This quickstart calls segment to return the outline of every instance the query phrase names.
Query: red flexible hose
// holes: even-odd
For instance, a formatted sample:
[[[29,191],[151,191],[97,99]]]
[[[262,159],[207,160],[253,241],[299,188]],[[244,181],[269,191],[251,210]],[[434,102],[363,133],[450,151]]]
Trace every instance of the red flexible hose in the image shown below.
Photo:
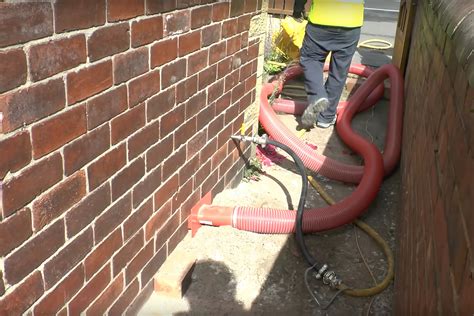
[[[268,102],[268,96],[274,92],[274,84],[265,84],[261,91],[260,121],[272,138],[290,147],[302,160],[307,167],[333,179],[347,182],[360,183],[351,195],[335,205],[305,211],[303,226],[303,232],[314,232],[332,229],[351,222],[367,209],[377,195],[384,176],[392,171],[398,162],[400,155],[403,108],[403,80],[399,71],[394,65],[385,65],[373,72],[363,66],[351,66],[350,72],[369,77],[365,83],[357,90],[344,107],[338,108],[337,131],[342,140],[353,150],[364,158],[365,167],[344,164],[315,153],[283,125]],[[355,114],[366,106],[374,104],[383,93],[383,82],[388,77],[391,81],[390,106],[386,140],[383,159],[380,152],[375,146],[353,131],[351,127],[351,122]],[[244,207],[236,206],[231,215],[232,226],[239,229],[261,233],[293,233],[295,229],[296,212],[292,210],[281,210],[268,208]],[[293,67],[284,74],[286,80],[301,73],[301,68]],[[199,217],[201,223],[206,224],[215,222],[213,217],[210,213],[206,218]],[[279,90],[283,87],[281,83]]]

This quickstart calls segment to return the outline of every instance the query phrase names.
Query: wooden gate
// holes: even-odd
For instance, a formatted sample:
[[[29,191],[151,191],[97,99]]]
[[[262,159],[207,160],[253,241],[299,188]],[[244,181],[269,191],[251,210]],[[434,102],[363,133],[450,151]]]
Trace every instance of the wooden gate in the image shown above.
[[[412,30],[416,11],[416,4],[417,0],[401,0],[400,7],[399,15],[396,33],[394,53],[392,60],[393,64],[397,66],[401,71],[403,75],[406,68]]]

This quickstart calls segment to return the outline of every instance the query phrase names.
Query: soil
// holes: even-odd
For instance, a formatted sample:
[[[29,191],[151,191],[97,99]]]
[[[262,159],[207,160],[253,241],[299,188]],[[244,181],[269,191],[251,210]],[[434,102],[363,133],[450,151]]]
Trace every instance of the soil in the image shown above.
[[[354,298],[341,294],[328,309],[324,310],[313,300],[304,283],[304,273],[308,267],[300,253],[293,236],[285,235],[264,235],[241,231],[228,227],[202,227],[194,238],[188,237],[178,246],[196,254],[198,262],[192,276],[193,280],[183,299],[171,299],[153,294],[139,315],[238,315],[242,314],[313,315],[375,315],[392,314],[393,284],[375,298],[368,312],[371,298]],[[374,284],[364,264],[356,244],[355,234],[357,234],[361,250],[376,278],[380,283],[386,272],[387,262],[379,247],[364,233],[351,224],[335,230],[305,236],[308,247],[319,262],[328,264],[346,284],[359,288],[370,287]],[[284,160],[278,165],[266,167],[259,181],[242,182],[237,188],[224,191],[213,199],[213,204],[227,206],[244,205],[295,209],[300,195],[301,180],[290,160]],[[386,239],[393,250],[395,246],[396,220],[398,205],[400,175],[397,171],[385,180],[377,197],[362,218]],[[332,127],[327,129],[315,128],[303,135],[303,139],[318,147],[317,151],[337,160],[359,165],[362,161],[345,146]],[[354,129],[382,149],[384,140],[388,108],[388,100],[382,100],[372,109],[358,115],[353,122]],[[351,194],[356,186],[333,181],[312,173],[314,177],[323,184],[328,193],[337,201]],[[325,286],[310,273],[309,282],[311,288],[322,302],[327,302],[336,293]],[[307,208],[321,207],[326,205],[315,190],[310,187],[306,203]],[[291,115],[279,115],[285,124],[296,133],[298,123],[296,117]]]

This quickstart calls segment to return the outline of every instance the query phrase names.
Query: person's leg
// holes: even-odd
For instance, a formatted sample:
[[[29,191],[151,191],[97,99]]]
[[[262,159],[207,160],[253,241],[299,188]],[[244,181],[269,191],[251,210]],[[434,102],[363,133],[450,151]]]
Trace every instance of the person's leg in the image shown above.
[[[329,106],[323,112],[319,113],[317,126],[323,127],[327,127],[334,124],[336,115],[337,107],[345,84],[352,59],[357,47],[360,36],[360,28],[345,30],[341,31],[340,35],[335,38],[335,43],[333,47],[331,47],[332,52],[328,77],[325,86],[329,101]]]
[[[300,63],[304,71],[305,83],[305,87],[308,97],[308,106],[305,110],[301,118],[302,124],[308,127],[312,127],[316,120],[318,114],[328,106],[328,97],[324,83],[323,75],[324,63],[329,53],[325,46],[325,30],[309,23],[306,28],[306,32],[301,50]]]

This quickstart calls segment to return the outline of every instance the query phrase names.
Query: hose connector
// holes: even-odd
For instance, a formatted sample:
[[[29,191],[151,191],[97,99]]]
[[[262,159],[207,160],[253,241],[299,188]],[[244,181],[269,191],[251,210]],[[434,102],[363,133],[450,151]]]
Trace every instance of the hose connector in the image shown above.
[[[328,270],[328,265],[324,264],[319,270],[315,276],[318,280],[322,279],[324,285],[329,285],[331,288],[336,289],[342,284],[342,280],[338,278],[335,272],[331,270]]]
[[[267,144],[268,140],[268,135],[265,134],[261,136],[254,136],[236,135],[232,135],[230,138],[237,141],[246,142],[252,142],[256,144],[260,145],[264,148]]]

